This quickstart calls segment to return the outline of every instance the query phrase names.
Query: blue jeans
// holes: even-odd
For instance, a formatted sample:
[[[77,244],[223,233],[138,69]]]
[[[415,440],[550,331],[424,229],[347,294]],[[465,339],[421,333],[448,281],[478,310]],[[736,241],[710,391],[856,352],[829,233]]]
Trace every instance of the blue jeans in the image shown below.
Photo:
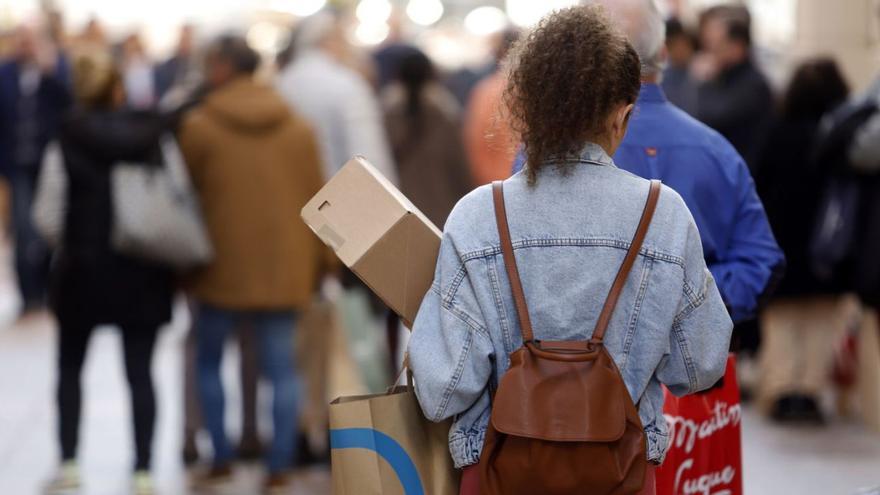
[[[293,334],[296,315],[294,311],[254,311],[226,310],[199,303],[195,328],[197,339],[197,377],[204,421],[212,439],[215,465],[228,464],[233,458],[233,452],[226,435],[225,426],[225,398],[220,373],[220,368],[225,342],[229,334],[241,324],[249,324],[253,329],[258,344],[260,368],[264,376],[270,380],[273,390],[273,437],[267,460],[269,471],[274,474],[290,468],[295,454],[295,437],[297,422],[297,389],[293,358]]]
[[[50,256],[50,250],[43,238],[37,233],[32,220],[31,213],[39,171],[39,165],[16,168],[12,177],[12,220],[15,239],[15,263],[18,285],[25,310],[42,306],[45,302]]]

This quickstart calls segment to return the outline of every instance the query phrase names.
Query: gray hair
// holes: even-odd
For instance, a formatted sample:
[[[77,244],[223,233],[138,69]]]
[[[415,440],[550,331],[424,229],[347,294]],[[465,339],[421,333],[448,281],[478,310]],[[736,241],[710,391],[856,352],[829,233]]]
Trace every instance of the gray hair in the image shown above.
[[[296,27],[292,35],[292,42],[293,48],[297,51],[305,51],[316,48],[333,35],[338,26],[338,21],[336,17],[332,12],[324,10],[319,12],[304,20]]]
[[[665,21],[657,5],[655,0],[582,0],[582,4],[598,4],[603,6],[608,14],[615,22],[630,42],[640,58],[642,76],[652,76],[661,72],[665,64],[665,53],[663,49],[665,41]]]

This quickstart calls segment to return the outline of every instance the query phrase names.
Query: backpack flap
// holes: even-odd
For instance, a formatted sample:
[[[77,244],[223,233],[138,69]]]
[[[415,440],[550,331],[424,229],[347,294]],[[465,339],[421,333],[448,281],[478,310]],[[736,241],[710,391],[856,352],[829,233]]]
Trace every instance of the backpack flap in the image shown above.
[[[510,368],[502,377],[494,399],[491,416],[492,424],[496,430],[507,435],[559,442],[613,442],[619,440],[625,432],[627,419],[625,401],[629,399],[627,390],[610,356],[602,345],[590,345],[586,342],[546,342],[540,346],[530,343],[511,354]],[[585,350],[589,345],[589,350],[575,351],[576,345]]]

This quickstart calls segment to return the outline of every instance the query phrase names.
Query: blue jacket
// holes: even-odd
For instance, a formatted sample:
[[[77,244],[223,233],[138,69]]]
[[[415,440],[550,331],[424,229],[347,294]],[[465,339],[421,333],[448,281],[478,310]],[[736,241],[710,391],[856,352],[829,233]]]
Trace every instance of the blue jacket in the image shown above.
[[[754,317],[765,294],[775,286],[784,271],[785,258],[775,239],[748,169],[743,159],[724,137],[668,102],[661,88],[654,84],[643,84],[626,137],[613,158],[619,167],[642,177],[661,180],[681,195],[694,217],[700,233],[705,258],[734,321],[740,322]],[[520,153],[514,166],[515,172],[522,168],[525,158]]]
[[[502,257],[490,186],[482,186],[464,197],[453,210],[445,226],[433,283],[420,306],[409,343],[409,359],[421,408],[429,420],[455,419],[449,433],[450,451],[457,468],[477,463],[480,457],[491,408],[489,390],[497,385],[511,363],[509,355],[522,345],[522,335]],[[548,341],[589,339],[610,288],[630,244],[647,198],[649,181],[617,168],[601,147],[590,143],[564,170],[549,165],[540,170],[536,185],[529,186],[524,172],[505,180],[505,201],[512,242],[536,338]],[[711,387],[723,374],[733,325],[704,259],[698,230],[682,198],[668,187],[663,187],[650,229],[611,318],[604,344],[619,369],[633,401],[639,404],[639,414],[646,433],[648,459],[661,462],[670,439],[663,413],[663,384],[679,396]]]
[[[42,75],[37,94],[37,146],[42,150],[55,135],[65,114],[71,103],[69,65],[64,55],[59,55],[58,63],[55,73],[51,75]],[[16,166],[13,162],[15,154],[15,130],[20,121],[18,102],[20,91],[20,67],[18,61],[0,62],[0,175],[9,176]],[[17,165],[37,166],[38,162]]]

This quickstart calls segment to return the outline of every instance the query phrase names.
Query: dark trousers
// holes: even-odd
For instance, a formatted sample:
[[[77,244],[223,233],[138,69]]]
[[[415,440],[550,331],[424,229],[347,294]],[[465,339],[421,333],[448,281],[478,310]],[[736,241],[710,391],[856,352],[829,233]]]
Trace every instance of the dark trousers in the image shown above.
[[[151,372],[151,363],[158,330],[154,328],[142,328],[128,327],[122,329],[122,336],[126,374],[130,389],[133,417],[136,455],[135,470],[149,469],[155,418],[155,400]],[[67,461],[75,459],[78,441],[81,406],[81,373],[85,358],[88,342],[93,330],[92,325],[65,325],[63,321],[60,326],[58,343],[59,375],[57,395],[59,414],[59,435],[63,460]]]
[[[48,246],[36,231],[31,218],[31,213],[39,170],[38,165],[23,167],[19,167],[13,172],[11,184],[12,188],[12,222],[15,241],[15,265],[19,290],[25,309],[42,306],[45,300],[49,267],[50,253]]]

